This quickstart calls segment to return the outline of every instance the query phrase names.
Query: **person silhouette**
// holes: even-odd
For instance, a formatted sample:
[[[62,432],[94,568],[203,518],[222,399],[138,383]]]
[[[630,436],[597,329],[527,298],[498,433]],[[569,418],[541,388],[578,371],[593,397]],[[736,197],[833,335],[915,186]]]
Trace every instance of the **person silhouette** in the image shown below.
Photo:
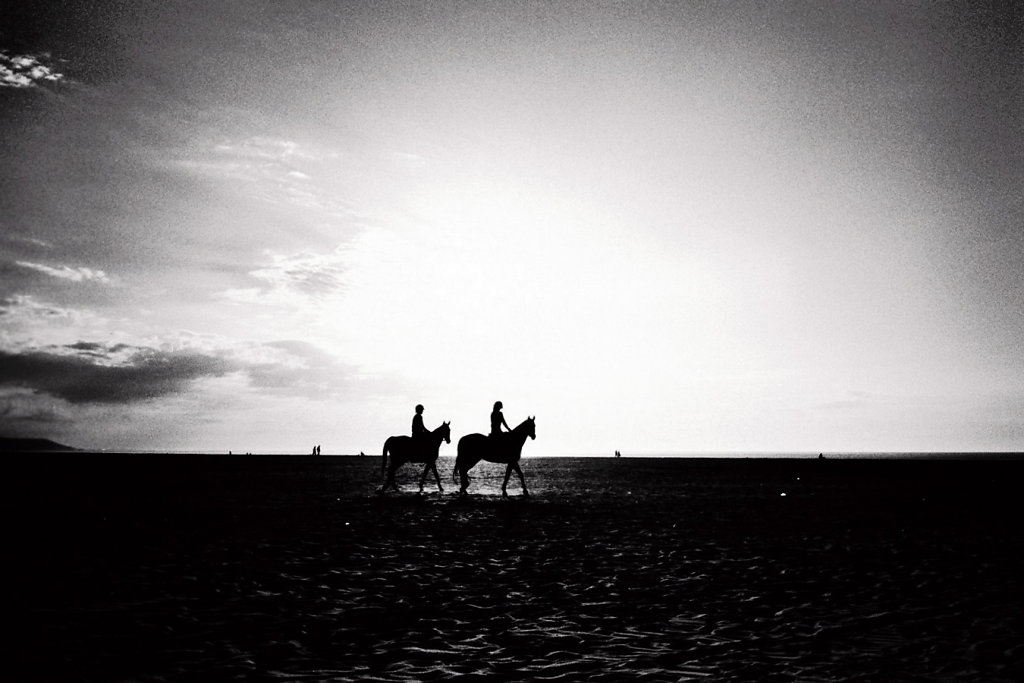
[[[422,404],[418,404],[415,408],[415,414],[412,420],[412,435],[414,439],[418,439],[430,432],[424,425],[423,418],[424,407]]]
[[[502,411],[503,405],[501,401],[496,401],[493,408],[490,418],[491,427],[490,436],[495,437],[502,435],[502,425],[508,433],[512,431],[505,420],[501,411]]]

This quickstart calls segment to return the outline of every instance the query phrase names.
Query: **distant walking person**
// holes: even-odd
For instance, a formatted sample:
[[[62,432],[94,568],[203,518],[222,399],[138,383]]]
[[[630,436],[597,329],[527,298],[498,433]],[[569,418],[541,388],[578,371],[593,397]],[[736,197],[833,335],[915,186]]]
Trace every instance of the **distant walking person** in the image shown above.
[[[502,434],[502,425],[507,432],[512,431],[505,420],[502,413],[503,405],[501,401],[496,401],[493,408],[490,418],[490,422],[491,426],[489,435],[493,437]]]

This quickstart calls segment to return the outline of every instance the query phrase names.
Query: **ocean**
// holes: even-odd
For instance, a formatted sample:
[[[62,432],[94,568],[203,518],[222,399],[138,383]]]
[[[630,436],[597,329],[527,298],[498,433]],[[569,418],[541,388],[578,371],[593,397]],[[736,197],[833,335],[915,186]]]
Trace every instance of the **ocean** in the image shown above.
[[[399,472],[400,493],[376,494],[381,477],[379,457],[74,454],[5,454],[3,517],[11,620],[0,677],[6,680],[147,681],[204,680],[428,681],[467,677],[484,680],[1018,681],[1024,679],[1024,549],[1019,492],[1024,463],[1015,457],[879,458],[524,458],[522,465],[531,496],[524,497],[514,474],[506,498],[501,498],[502,466],[474,468],[469,497],[460,498],[451,479],[452,458],[440,458],[443,494],[429,477],[424,495],[417,492],[421,467],[407,465]]]

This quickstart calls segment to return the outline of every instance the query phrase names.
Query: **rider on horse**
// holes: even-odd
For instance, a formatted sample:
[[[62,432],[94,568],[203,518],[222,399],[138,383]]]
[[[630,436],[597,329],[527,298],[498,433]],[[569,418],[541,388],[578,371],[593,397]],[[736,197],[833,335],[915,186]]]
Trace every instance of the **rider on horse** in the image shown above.
[[[423,447],[425,443],[424,438],[431,432],[425,426],[423,420],[423,415],[424,407],[421,403],[415,406],[415,414],[412,420],[412,437],[416,448],[419,449]]]
[[[503,417],[502,411],[503,405],[501,401],[496,401],[490,417],[491,429],[489,436],[493,438],[499,437],[503,434],[502,429],[502,425],[508,433],[512,431]]]
[[[424,410],[424,406],[422,404],[418,404],[415,408],[416,413],[413,418],[412,423],[412,435],[414,438],[429,433],[430,430],[427,429],[424,424],[422,414]]]

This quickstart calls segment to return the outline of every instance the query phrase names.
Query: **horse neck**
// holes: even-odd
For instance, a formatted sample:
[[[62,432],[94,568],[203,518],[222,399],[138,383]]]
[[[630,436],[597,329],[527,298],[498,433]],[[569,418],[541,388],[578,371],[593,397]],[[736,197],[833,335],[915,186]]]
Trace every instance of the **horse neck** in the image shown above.
[[[444,425],[442,425],[429,433],[431,443],[439,447],[444,438],[442,431]]]
[[[521,444],[525,444],[528,435],[527,430],[528,419],[515,428],[511,432],[515,440]]]

